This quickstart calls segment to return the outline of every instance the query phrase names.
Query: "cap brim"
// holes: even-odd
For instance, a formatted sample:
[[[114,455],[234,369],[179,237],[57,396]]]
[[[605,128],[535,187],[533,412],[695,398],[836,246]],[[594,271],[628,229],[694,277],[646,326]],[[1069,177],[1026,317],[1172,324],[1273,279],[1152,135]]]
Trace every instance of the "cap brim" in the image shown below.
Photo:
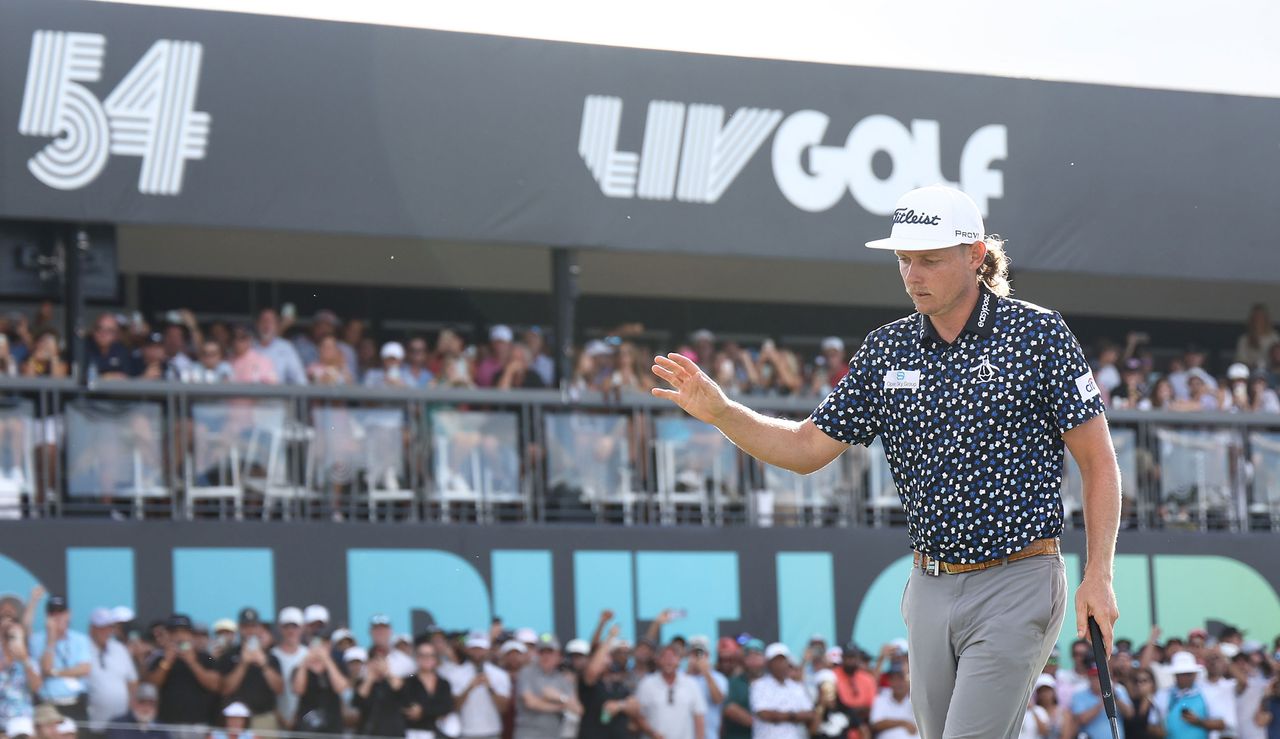
[[[931,240],[900,237],[890,237],[882,239],[865,242],[866,248],[895,251],[924,251],[948,248],[971,242],[961,242],[947,243]]]

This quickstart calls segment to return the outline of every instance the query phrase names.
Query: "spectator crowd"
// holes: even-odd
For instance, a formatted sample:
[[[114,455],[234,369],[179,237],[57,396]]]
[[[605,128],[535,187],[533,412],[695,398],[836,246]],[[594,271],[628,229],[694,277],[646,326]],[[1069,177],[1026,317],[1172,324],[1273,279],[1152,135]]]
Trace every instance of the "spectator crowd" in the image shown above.
[[[670,346],[653,346],[640,323],[616,327],[607,338],[590,341],[576,350],[568,377],[558,379],[545,332],[535,325],[519,332],[504,324],[492,325],[477,343],[462,329],[443,328],[430,336],[416,333],[375,337],[365,320],[341,320],[333,311],[321,310],[303,323],[288,305],[281,311],[263,308],[252,322],[201,321],[189,310],[168,311],[155,328],[140,315],[98,314],[85,341],[89,373],[93,380],[145,379],[195,383],[235,383],[426,388],[565,388],[574,393],[647,393],[656,383],[649,369],[654,352],[678,351],[693,359],[732,396],[821,396],[842,379],[852,353],[840,336],[822,338],[814,357],[767,339],[750,348],[703,329]],[[1280,413],[1280,337],[1265,305],[1254,305],[1230,361],[1216,367],[1205,348],[1191,344],[1176,357],[1151,345],[1146,333],[1130,332],[1123,346],[1103,339],[1093,353],[1096,379],[1107,403],[1117,409],[1215,410]],[[64,343],[57,334],[53,305],[45,302],[31,319],[21,312],[0,317],[0,376],[65,377],[70,373]]]
[[[508,629],[498,620],[482,631],[449,632],[433,627],[415,636],[393,634],[389,617],[374,614],[363,633],[333,625],[324,605],[282,608],[271,625],[252,607],[206,627],[179,613],[144,626],[128,608],[95,608],[88,635],[72,630],[67,600],[50,596],[38,631],[36,605],[45,595],[38,587],[25,605],[15,596],[0,597],[0,735],[8,739],[251,739],[255,737],[327,735],[467,739],[901,739],[917,735],[911,704],[907,642],[895,639],[872,656],[855,645],[829,646],[824,636],[815,634],[801,654],[746,633],[735,636],[675,636],[663,644],[658,638],[680,613],[664,610],[635,644],[621,639],[611,611],[603,611],[591,636],[561,644],[557,637],[527,628]],[[1280,736],[1280,637],[1269,648],[1229,626],[1212,636],[1204,630],[1162,640],[1159,628],[1142,645],[1118,639],[1109,661],[1125,737],[1272,739]],[[1033,686],[1019,736],[1028,739],[1110,737],[1091,647],[1079,640],[1061,664],[1056,650]]]

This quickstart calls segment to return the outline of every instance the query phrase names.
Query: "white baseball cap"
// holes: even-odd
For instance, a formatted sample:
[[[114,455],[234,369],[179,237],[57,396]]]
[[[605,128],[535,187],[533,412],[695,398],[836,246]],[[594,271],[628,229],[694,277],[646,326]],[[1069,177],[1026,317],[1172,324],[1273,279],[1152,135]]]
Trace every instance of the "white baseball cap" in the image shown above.
[[[304,614],[304,618],[307,623],[322,622],[327,624],[331,618],[328,610],[324,605],[314,604],[306,607]]]
[[[1250,371],[1248,366],[1242,363],[1237,362],[1228,367],[1226,375],[1229,380],[1248,380],[1250,376]]]
[[[346,663],[355,661],[364,662],[368,662],[368,654],[366,650],[359,646],[351,646],[343,652],[343,659]]]
[[[942,185],[934,185],[909,191],[898,199],[893,216],[893,224],[890,238],[865,242],[868,248],[907,251],[920,251],[937,249],[976,242],[985,238],[983,219],[975,202],[962,191]]]
[[[568,642],[565,648],[565,653],[572,655],[588,655],[590,652],[590,645],[585,640],[579,639],[573,639]]]
[[[489,650],[491,647],[490,639],[486,636],[482,634],[477,634],[469,637],[465,643],[465,647],[468,649],[476,648],[485,650]]]
[[[222,712],[224,717],[229,717],[250,718],[251,714],[247,706],[241,702],[234,702],[224,708]]]
[[[405,350],[403,345],[399,342],[394,341],[390,341],[383,344],[380,351],[380,357],[383,359],[392,359],[403,360],[405,357]]]
[[[1048,674],[1042,673],[1037,678],[1035,684],[1035,689],[1037,690],[1043,687],[1056,688],[1056,683],[1054,677]]]
[[[282,609],[279,613],[277,619],[277,624],[282,626],[288,624],[301,626],[304,622],[304,614],[299,608],[290,606]]]
[[[499,650],[500,654],[504,655],[510,652],[517,652],[523,654],[527,652],[527,649],[522,642],[513,639],[504,643]]]
[[[508,325],[499,324],[491,327],[489,333],[489,337],[491,341],[511,342],[514,338],[514,332]]]
[[[90,622],[91,626],[98,628],[113,626],[118,622],[115,618],[113,610],[108,608],[97,608],[92,611],[90,618]]]
[[[112,616],[117,623],[127,623],[134,620],[136,614],[132,609],[127,606],[120,605],[111,609]]]
[[[534,629],[527,627],[520,627],[514,633],[514,638],[518,641],[527,644],[537,643],[538,639],[538,634]]]
[[[764,655],[767,661],[771,660],[778,656],[786,657],[789,663],[791,660],[791,653],[788,647],[784,643],[776,642],[767,646],[765,650]]]

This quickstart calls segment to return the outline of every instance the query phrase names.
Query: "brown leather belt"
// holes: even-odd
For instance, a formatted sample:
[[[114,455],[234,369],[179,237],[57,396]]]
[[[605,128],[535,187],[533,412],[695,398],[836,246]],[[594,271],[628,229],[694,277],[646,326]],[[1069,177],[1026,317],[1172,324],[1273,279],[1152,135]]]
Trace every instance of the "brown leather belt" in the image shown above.
[[[936,576],[940,574],[958,574],[983,570],[1004,565],[1010,562],[1037,556],[1056,555],[1060,553],[1059,540],[1055,538],[1035,540],[1025,548],[1008,556],[982,562],[953,564],[938,560],[918,551],[914,552],[913,565],[929,575]]]

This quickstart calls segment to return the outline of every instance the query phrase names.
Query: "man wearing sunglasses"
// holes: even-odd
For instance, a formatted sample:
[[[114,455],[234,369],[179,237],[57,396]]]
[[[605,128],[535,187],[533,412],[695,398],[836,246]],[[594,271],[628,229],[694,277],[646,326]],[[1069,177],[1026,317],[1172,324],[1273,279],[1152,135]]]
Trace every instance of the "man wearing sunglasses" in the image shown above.
[[[681,658],[676,645],[668,644],[659,651],[657,660],[658,671],[641,678],[636,690],[636,698],[645,719],[660,739],[717,739],[705,735],[706,702],[701,688],[693,678],[678,671]]]

